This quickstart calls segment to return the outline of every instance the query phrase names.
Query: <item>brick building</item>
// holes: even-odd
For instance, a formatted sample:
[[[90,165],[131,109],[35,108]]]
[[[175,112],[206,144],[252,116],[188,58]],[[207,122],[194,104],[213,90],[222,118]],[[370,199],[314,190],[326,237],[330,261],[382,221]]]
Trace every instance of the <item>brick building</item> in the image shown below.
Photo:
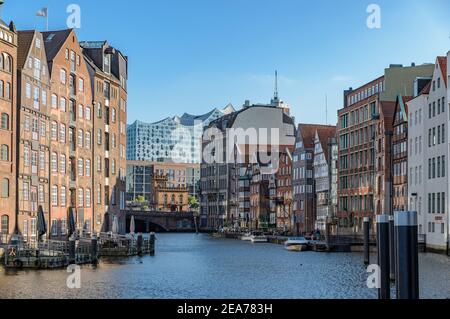
[[[35,31],[18,31],[18,84],[17,105],[19,126],[18,143],[19,148],[18,167],[18,221],[19,231],[26,241],[36,242],[36,229],[38,206],[42,207],[47,221],[49,220],[50,202],[49,192],[50,168],[49,164],[50,154],[50,118],[49,114],[50,104],[50,77],[42,33]],[[57,225],[53,222],[49,234],[55,234]]]
[[[1,118],[0,135],[0,218],[0,240],[6,240],[10,235],[14,233],[16,226],[16,209],[17,205],[16,182],[17,171],[16,158],[17,150],[16,131],[17,125],[16,120],[17,114],[16,110],[17,64],[17,33],[14,25],[12,22],[8,25],[2,20],[0,20],[0,114]]]
[[[128,59],[118,50],[109,45],[106,41],[89,41],[80,43],[89,72],[90,76],[91,89],[93,94],[91,118],[93,127],[92,132],[85,133],[93,145],[92,168],[93,172],[92,199],[95,213],[93,229],[97,232],[110,229],[115,216],[119,222],[119,228],[125,226],[125,216],[122,212],[125,208],[126,150],[126,140],[125,136],[127,97]],[[123,227],[120,231],[126,231]]]

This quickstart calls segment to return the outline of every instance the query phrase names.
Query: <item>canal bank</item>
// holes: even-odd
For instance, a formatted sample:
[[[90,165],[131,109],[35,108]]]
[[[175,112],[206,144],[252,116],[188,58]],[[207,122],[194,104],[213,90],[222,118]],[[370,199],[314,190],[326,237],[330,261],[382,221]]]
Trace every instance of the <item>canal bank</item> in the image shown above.
[[[311,252],[293,253],[284,250],[282,246],[270,244],[254,244],[230,239],[215,239],[205,234],[157,234],[158,248],[158,257],[145,256],[120,259],[102,259],[97,267],[85,266],[81,268],[81,289],[68,289],[66,283],[69,274],[64,270],[40,271],[12,271],[0,270],[0,298],[176,298],[190,299],[239,298],[252,298],[299,299],[309,298],[332,299],[377,299],[377,290],[368,289],[366,283],[368,275],[364,266],[362,254],[354,253],[328,254]],[[432,254],[420,254],[420,292],[422,298],[449,298],[450,259],[444,256]]]

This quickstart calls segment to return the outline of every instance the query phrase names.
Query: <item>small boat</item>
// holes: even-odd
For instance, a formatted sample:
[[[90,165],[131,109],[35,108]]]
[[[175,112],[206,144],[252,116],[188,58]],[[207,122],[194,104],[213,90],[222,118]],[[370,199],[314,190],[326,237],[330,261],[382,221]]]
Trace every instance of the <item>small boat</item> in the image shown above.
[[[309,243],[307,239],[303,237],[294,237],[292,238],[287,238],[289,239],[285,242],[284,246],[286,250],[298,252],[305,251],[308,249]]]
[[[252,234],[251,232],[248,232],[244,233],[243,237],[242,235],[240,239],[244,241],[251,241],[252,239]]]
[[[266,243],[268,242],[268,238],[261,232],[253,232],[251,236],[251,242],[254,243]]]

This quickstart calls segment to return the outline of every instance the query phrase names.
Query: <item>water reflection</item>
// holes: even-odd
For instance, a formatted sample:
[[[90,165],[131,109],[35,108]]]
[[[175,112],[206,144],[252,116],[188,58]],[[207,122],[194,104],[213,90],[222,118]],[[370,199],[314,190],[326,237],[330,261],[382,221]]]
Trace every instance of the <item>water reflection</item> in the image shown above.
[[[157,255],[153,257],[122,259],[105,259],[96,267],[83,267],[81,275],[82,285],[81,289],[70,290],[66,287],[67,274],[65,270],[41,271],[23,271],[19,272],[0,270],[0,298],[284,298],[377,298],[377,292],[366,287],[367,276],[361,254],[292,253],[285,251],[281,246],[269,244],[253,244],[241,241],[212,239],[206,235],[182,234],[159,234],[157,244]],[[421,297],[426,298],[450,298],[450,268],[449,257],[431,254],[425,254],[420,256],[421,276]]]

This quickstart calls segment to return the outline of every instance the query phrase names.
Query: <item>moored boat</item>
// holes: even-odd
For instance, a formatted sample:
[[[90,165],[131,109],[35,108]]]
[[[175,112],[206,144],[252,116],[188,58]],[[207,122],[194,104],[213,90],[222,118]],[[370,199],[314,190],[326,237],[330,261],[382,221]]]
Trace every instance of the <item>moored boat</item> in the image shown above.
[[[291,251],[299,252],[308,250],[309,242],[303,237],[294,237],[292,238],[288,238],[284,245],[285,249]]]
[[[268,242],[268,238],[262,233],[264,232],[253,232],[251,236],[251,242],[254,243],[266,243]]]

